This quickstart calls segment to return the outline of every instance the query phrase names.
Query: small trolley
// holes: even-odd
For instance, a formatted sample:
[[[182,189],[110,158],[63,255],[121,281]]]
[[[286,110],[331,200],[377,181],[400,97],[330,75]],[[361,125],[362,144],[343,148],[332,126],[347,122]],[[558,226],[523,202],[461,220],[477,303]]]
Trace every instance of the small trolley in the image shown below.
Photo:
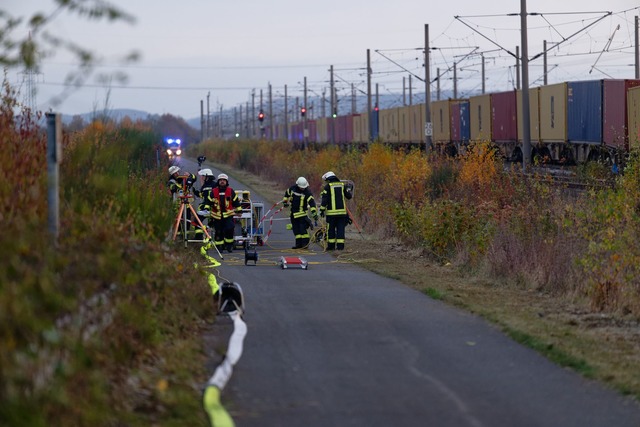
[[[250,191],[246,190],[235,190],[241,204],[242,212],[235,217],[234,247],[242,247],[246,249],[252,246],[263,246],[263,225],[259,223],[264,211],[264,204],[260,202],[253,202],[251,199]]]

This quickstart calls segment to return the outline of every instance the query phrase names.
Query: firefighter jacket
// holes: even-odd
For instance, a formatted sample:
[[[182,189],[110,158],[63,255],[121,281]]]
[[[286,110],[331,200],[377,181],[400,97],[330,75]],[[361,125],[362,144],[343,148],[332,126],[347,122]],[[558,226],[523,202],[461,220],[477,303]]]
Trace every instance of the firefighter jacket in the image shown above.
[[[348,216],[347,211],[346,200],[351,199],[352,195],[350,191],[345,191],[345,185],[336,176],[328,178],[326,183],[321,192],[321,201],[320,212],[326,214],[326,216]]]
[[[285,207],[288,203],[291,207],[291,218],[301,218],[307,216],[307,211],[310,211],[312,217],[317,218],[317,209],[315,200],[311,192],[308,187],[303,189],[301,189],[298,185],[294,185],[287,189],[284,194],[283,201]]]
[[[238,196],[232,188],[227,186],[224,190],[219,187],[216,187],[212,190],[208,199],[211,209],[211,216],[214,220],[232,217],[237,212],[241,212],[242,208]]]
[[[197,180],[195,175],[188,173],[189,174],[177,176],[170,175],[167,184],[169,191],[173,194],[177,193],[181,195],[188,191],[193,185]]]
[[[193,190],[196,196],[202,199],[202,200],[198,207],[198,210],[206,210],[211,211],[211,200],[212,202],[211,194],[214,188],[217,187],[217,183],[214,177],[212,176],[206,178],[200,190]]]

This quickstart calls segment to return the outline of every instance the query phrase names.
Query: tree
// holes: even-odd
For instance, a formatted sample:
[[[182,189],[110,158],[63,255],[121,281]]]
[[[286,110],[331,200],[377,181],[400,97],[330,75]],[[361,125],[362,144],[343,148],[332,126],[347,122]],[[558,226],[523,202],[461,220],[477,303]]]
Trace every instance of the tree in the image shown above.
[[[75,89],[82,86],[93,74],[96,66],[99,62],[97,55],[88,48],[81,45],[72,40],[67,40],[47,30],[48,25],[62,13],[74,14],[87,20],[134,23],[134,17],[112,5],[102,0],[51,0],[55,7],[53,11],[48,13],[38,11],[27,17],[15,17],[6,11],[8,7],[0,8],[0,65],[6,68],[23,67],[28,70],[38,71],[43,59],[54,56],[56,52],[62,50],[71,53],[79,62],[77,69],[69,73],[65,79],[66,88],[56,98],[51,101],[54,105],[59,103]],[[136,52],[129,52],[123,57],[124,63],[136,61],[140,54]],[[109,79],[121,81],[127,77],[121,73],[111,73]],[[97,77],[103,81],[106,76],[101,74]],[[28,31],[24,32],[24,25]]]

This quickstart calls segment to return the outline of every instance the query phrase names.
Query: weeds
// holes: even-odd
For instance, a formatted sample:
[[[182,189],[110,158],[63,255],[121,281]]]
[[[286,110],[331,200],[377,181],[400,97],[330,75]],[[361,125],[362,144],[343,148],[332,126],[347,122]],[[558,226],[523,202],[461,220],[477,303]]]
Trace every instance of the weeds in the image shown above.
[[[640,230],[640,173],[637,161],[630,160],[616,189],[605,190],[577,200],[566,196],[551,182],[530,180],[503,168],[499,155],[489,142],[470,145],[455,161],[435,155],[427,157],[419,151],[397,152],[381,144],[371,144],[366,152],[339,150],[333,147],[302,151],[292,149],[290,143],[245,142],[239,143],[210,142],[197,148],[207,151],[211,157],[238,167],[251,164],[251,171],[286,186],[300,175],[306,175],[315,194],[319,193],[321,183],[318,177],[327,170],[333,170],[341,178],[356,182],[356,196],[351,209],[364,229],[380,236],[398,236],[408,245],[422,248],[438,263],[454,262],[463,269],[483,272],[505,284],[548,292],[558,295],[581,295],[590,299],[592,310],[622,311],[640,318],[640,248],[638,234]],[[592,165],[593,171],[584,166],[581,173],[600,177],[602,170],[598,165]],[[242,164],[234,161],[236,151],[244,153]],[[250,153],[254,160],[245,158]]]

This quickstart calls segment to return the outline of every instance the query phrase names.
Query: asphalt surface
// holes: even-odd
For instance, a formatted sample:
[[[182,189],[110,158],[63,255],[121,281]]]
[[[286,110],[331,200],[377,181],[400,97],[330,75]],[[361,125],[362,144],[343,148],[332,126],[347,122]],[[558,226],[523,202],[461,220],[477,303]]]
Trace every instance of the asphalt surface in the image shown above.
[[[308,251],[292,251],[293,234],[285,228],[286,220],[274,221],[267,246],[258,247],[259,263],[245,265],[243,251],[226,254],[219,275],[241,285],[245,299],[244,319],[248,328],[243,353],[222,396],[222,401],[238,426],[302,426],[306,427],[347,426],[409,426],[486,427],[515,426],[640,427],[640,404],[555,365],[535,352],[514,342],[484,320],[435,300],[394,280],[385,278],[348,263],[349,240],[343,255],[322,253],[318,246]],[[276,261],[283,256],[303,256],[309,263],[309,269],[281,269]],[[236,189],[245,189],[231,177],[231,186]],[[252,192],[254,202],[260,201],[258,193]],[[197,172],[197,165],[193,163],[191,172]],[[181,160],[188,170],[191,163]],[[272,205],[263,201],[267,209]]]

